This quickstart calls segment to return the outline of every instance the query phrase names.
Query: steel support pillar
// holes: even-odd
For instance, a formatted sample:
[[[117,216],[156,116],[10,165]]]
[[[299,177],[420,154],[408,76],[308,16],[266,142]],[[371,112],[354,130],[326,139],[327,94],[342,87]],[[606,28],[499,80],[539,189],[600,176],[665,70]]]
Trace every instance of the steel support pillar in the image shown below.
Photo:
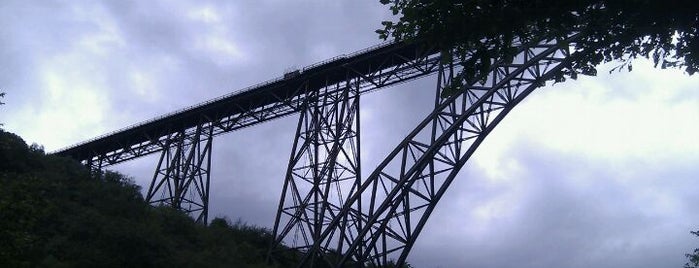
[[[207,224],[208,218],[208,210],[212,144],[213,134],[213,125],[198,125],[194,131],[178,131],[168,139],[167,148],[162,151],[159,161],[148,191],[146,201],[153,205],[166,205],[185,212],[191,216],[199,223]]]
[[[103,159],[98,157],[89,157],[88,159],[83,162],[86,168],[89,170],[90,174],[94,174],[98,176],[102,175],[103,163]]]
[[[335,218],[348,196],[354,193],[360,185],[359,84],[358,80],[349,80],[345,83],[327,86],[322,90],[309,92],[308,100],[302,109],[288,166],[273,231],[275,239],[270,249],[271,255],[285,247],[305,252],[316,242],[331,220]],[[344,221],[337,226],[338,232],[332,233],[333,249],[342,249],[355,238],[346,236],[342,229],[356,228],[355,223]],[[317,261],[327,258],[338,258],[342,256],[327,248],[321,248],[309,261],[309,266],[316,266]],[[351,207],[358,210],[361,208],[361,200],[356,200]]]
[[[439,96],[434,110],[403,140],[348,199],[343,207],[304,257],[299,267],[306,267],[319,251],[327,250],[328,241],[347,219],[362,220],[356,234],[348,234],[356,238],[346,248],[336,250],[343,258],[331,261],[333,267],[363,266],[376,267],[387,267],[394,258],[396,267],[401,267],[434,208],[460,170],[483,140],[503,118],[535,88],[542,86],[560,72],[568,64],[570,39],[559,42],[554,40],[533,44],[517,44],[518,54],[510,61],[493,59],[492,66],[488,73],[476,81],[464,81],[452,75],[459,72],[458,63],[447,63],[441,67],[438,82]],[[352,205],[360,199],[367,204],[361,214],[367,216],[357,217]]]

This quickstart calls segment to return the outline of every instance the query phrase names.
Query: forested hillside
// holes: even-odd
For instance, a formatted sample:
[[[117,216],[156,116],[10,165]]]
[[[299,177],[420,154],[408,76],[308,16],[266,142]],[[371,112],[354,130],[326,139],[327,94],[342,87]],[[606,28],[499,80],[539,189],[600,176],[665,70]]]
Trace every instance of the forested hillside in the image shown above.
[[[151,207],[144,201],[139,188],[126,176],[111,171],[101,175],[91,175],[85,167],[72,160],[45,154],[40,146],[35,145],[29,146],[17,135],[0,130],[0,267],[285,267],[292,266],[297,260],[293,253],[274,256],[270,265],[264,259],[271,237],[267,230],[238,223],[232,224],[224,219],[215,219],[207,226],[195,224],[193,220],[182,213],[166,207]]]

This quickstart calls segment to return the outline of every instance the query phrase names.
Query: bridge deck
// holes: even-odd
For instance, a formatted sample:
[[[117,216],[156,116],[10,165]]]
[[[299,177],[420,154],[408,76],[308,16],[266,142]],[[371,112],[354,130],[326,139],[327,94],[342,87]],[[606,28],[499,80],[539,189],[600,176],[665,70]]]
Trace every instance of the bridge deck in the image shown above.
[[[297,73],[289,73],[282,77],[272,80],[175,112],[66,148],[58,150],[55,154],[74,158],[80,160],[87,160],[98,157],[116,156],[105,164],[113,164],[162,150],[162,140],[169,134],[187,130],[208,123],[216,125],[215,135],[252,125],[297,112],[307,92],[319,89],[353,79],[363,79],[362,84],[368,85],[369,90],[432,73],[434,68],[416,71],[421,59],[425,60],[432,55],[433,59],[423,64],[435,64],[434,56],[438,52],[422,44],[397,42],[384,44],[347,55],[343,55],[304,68]],[[382,78],[386,81],[371,81],[375,78]],[[401,77],[407,67],[409,71]],[[130,156],[124,158],[125,153]]]

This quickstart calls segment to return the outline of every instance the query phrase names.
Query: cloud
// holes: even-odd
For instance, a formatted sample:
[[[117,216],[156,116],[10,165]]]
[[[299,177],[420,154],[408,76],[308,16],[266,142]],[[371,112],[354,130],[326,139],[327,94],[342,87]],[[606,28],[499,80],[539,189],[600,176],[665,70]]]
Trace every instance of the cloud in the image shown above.
[[[699,129],[685,122],[699,122],[699,111],[696,98],[680,98],[691,91],[696,82],[675,71],[654,71],[646,64],[636,64],[646,66],[638,72],[607,75],[540,89],[516,108],[486,140],[463,170],[431,218],[425,233],[417,243],[410,260],[419,267],[451,267],[462,266],[485,267],[659,267],[674,263],[678,267],[685,263],[681,253],[692,250],[692,237],[687,234],[698,220],[693,205],[697,200],[693,192],[699,159],[696,137]],[[645,78],[649,71],[654,77],[645,82],[624,84],[619,82]]]
[[[539,89],[513,111],[484,142],[441,201],[408,259],[418,267],[592,267],[680,266],[694,242],[688,232],[696,221],[696,178],[699,159],[699,108],[698,80],[675,70],[655,70],[645,61],[637,61],[631,73],[606,74]],[[4,1],[0,10],[0,89],[7,92],[0,117],[6,128],[53,150],[282,75],[289,66],[299,67],[379,43],[374,31],[391,13],[376,1],[308,1],[169,2],[159,1],[59,2]],[[298,119],[293,116],[217,137],[214,141],[211,216],[226,216],[271,228]],[[431,109],[436,84],[432,77],[392,87],[362,96],[362,169],[365,177]],[[145,188],[150,182],[158,156],[153,155],[113,167],[131,175]]]
[[[638,173],[630,179],[605,166],[604,160],[587,159],[573,154],[563,154],[521,141],[508,150],[508,156],[520,162],[523,170],[513,179],[506,182],[492,179],[485,170],[475,165],[467,166],[440,204],[413,252],[411,260],[418,267],[626,267],[678,266],[683,264],[682,253],[691,249],[692,241],[688,234],[697,218],[691,205],[696,202],[696,197],[682,190],[683,185],[691,185],[699,169],[680,165],[667,168],[685,170],[680,174],[641,166]]]
[[[695,90],[697,77],[690,78],[675,70],[653,70],[648,61],[638,61],[637,72],[588,77],[536,91],[509,116],[487,139],[494,140],[489,150],[480,152],[474,161],[485,167],[491,175],[519,168],[516,163],[503,161],[505,151],[521,138],[545,149],[551,149],[560,153],[573,154],[593,159],[603,159],[610,163],[616,163],[620,169],[627,162],[639,161],[649,165],[661,165],[681,159],[692,161],[699,159],[699,144],[695,139],[699,134],[699,126],[687,122],[699,122],[699,98],[683,98]],[[495,177],[506,178],[507,173]],[[624,81],[630,81],[625,84],[619,84]]]

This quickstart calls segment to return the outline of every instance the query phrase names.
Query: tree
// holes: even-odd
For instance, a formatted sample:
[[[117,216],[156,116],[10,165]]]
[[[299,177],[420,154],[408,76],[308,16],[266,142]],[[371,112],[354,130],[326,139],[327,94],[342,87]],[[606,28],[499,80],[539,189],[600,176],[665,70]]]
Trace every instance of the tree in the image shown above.
[[[0,92],[0,99],[3,98],[4,98],[4,97],[6,93],[4,92]],[[1,101],[0,101],[0,105],[4,105],[5,103]],[[4,124],[2,123],[0,123],[0,127],[4,126]]]
[[[687,262],[684,267],[687,268],[695,268],[699,267],[699,248],[697,248],[690,254],[686,254],[684,255],[688,258],[688,262]],[[692,234],[696,236],[699,236],[699,231],[691,231],[691,235]]]
[[[0,267],[274,267],[289,267],[297,263],[301,252],[291,251],[283,256],[272,255],[274,261],[268,264],[265,259],[267,248],[273,238],[269,230],[239,222],[232,225],[225,219],[214,219],[209,226],[200,225],[187,215],[170,207],[152,207],[143,199],[140,189],[131,178],[118,173],[107,171],[100,175],[93,174],[82,164],[74,160],[44,153],[42,146],[35,144],[28,146],[22,138],[17,135],[0,130],[0,217]]]
[[[437,45],[448,55],[462,59],[464,69],[460,75],[467,82],[474,81],[487,72],[494,58],[509,59],[516,53],[511,46],[516,40],[525,43],[546,40],[562,40],[574,34],[580,35],[574,46],[575,55],[571,62],[555,80],[562,81],[567,77],[575,79],[578,74],[593,75],[597,73],[596,66],[603,62],[618,61],[622,63],[614,69],[625,68],[632,71],[632,60],[640,56],[652,59],[656,67],[666,68],[671,67],[683,68],[690,76],[699,70],[699,0],[559,0],[555,1],[539,0],[379,0],[397,16],[397,21],[383,21],[383,29],[376,30],[382,39],[394,38],[398,40],[421,40]]]

